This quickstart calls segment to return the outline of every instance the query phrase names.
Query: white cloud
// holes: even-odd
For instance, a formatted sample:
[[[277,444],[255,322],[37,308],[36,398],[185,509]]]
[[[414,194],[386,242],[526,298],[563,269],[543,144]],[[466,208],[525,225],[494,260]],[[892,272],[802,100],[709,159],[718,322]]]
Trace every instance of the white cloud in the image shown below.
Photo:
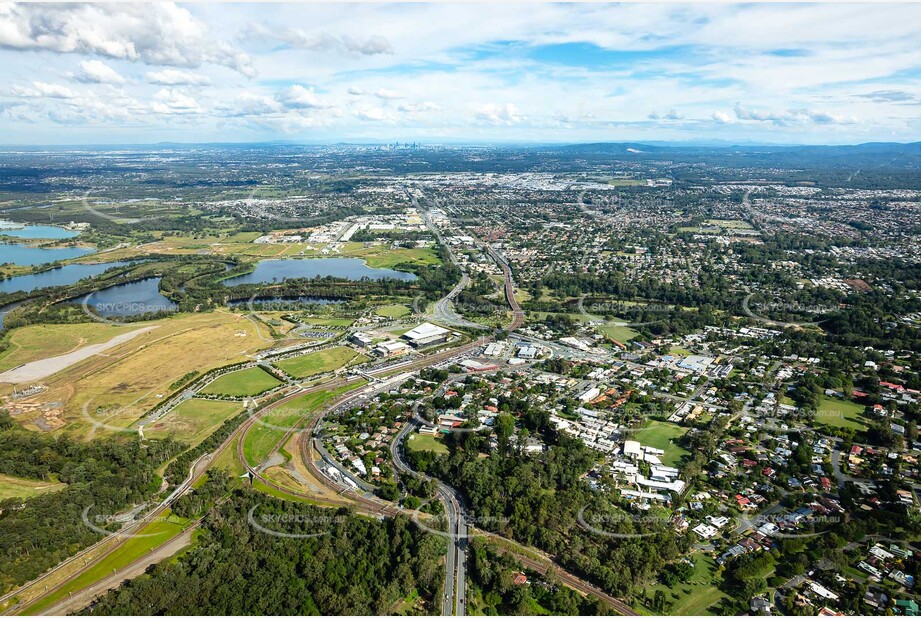
[[[275,114],[283,111],[284,107],[275,99],[271,97],[256,93],[246,91],[239,94],[233,99],[218,106],[219,111],[224,115],[233,117],[238,116],[256,116],[270,114]]]
[[[712,114],[712,118],[716,123],[721,124],[730,124],[734,122],[734,118],[729,114],[725,112],[721,111],[717,111]]]
[[[195,67],[208,63],[226,66],[249,76],[255,75],[249,57],[225,43],[212,39],[206,26],[185,9],[174,4],[157,2],[140,4],[108,3],[37,4],[25,3],[5,3],[0,6],[0,48],[23,50],[48,50],[53,52],[90,54],[157,65]]]
[[[374,107],[370,108],[364,108],[353,111],[354,116],[363,120],[377,122],[388,122],[394,120],[392,113],[380,107]]]
[[[684,116],[678,113],[675,109],[671,109],[670,111],[663,115],[661,115],[657,112],[650,113],[647,117],[650,120],[680,120],[684,119]]]
[[[424,101],[419,103],[407,103],[401,104],[398,108],[399,111],[413,114],[421,112],[441,111],[442,107],[431,101]]]
[[[779,126],[789,126],[807,124],[829,125],[834,124],[853,124],[857,122],[856,118],[807,109],[792,109],[779,113],[762,111],[742,106],[737,102],[733,110],[737,119],[745,121],[767,122]]]
[[[12,86],[11,91],[12,95],[19,98],[43,98],[70,99],[77,96],[75,92],[66,87],[61,85],[36,81],[29,87],[25,87],[17,85]]]
[[[374,96],[380,99],[388,100],[397,99],[403,98],[401,94],[395,91],[387,89],[380,89],[374,92]]]
[[[189,114],[200,113],[202,110],[197,101],[192,97],[176,89],[170,88],[163,88],[156,93],[151,104],[151,108],[154,112],[162,114]]]
[[[161,70],[146,72],[146,78],[148,82],[161,85],[193,85],[202,86],[210,84],[210,80],[206,77],[193,72],[168,68]]]
[[[126,80],[122,75],[100,60],[80,61],[80,72],[75,76],[75,80],[86,83],[124,84]]]
[[[280,103],[289,108],[303,109],[320,108],[330,107],[321,102],[315,93],[313,88],[308,88],[298,85],[294,85],[285,90],[277,97]]]
[[[276,41],[290,47],[309,51],[348,54],[362,56],[372,56],[382,54],[394,54],[393,47],[387,38],[377,35],[367,37],[335,36],[325,32],[309,33],[301,29],[272,26],[265,23],[258,23],[249,25],[243,36],[246,40]]]
[[[515,105],[507,102],[505,105],[488,104],[479,107],[474,110],[474,117],[479,120],[498,125],[510,125],[519,123],[526,119],[525,116],[521,115]]]

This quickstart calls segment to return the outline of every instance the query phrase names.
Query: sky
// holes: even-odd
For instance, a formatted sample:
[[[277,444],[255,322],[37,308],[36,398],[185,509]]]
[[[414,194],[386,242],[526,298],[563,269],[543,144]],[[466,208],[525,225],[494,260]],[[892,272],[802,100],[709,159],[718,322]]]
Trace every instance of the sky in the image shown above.
[[[306,4],[0,4],[0,144],[131,144],[165,142],[239,142],[279,140],[324,143],[348,141],[569,143],[605,141],[707,141],[830,144],[876,141],[921,142],[921,5],[917,4]]]

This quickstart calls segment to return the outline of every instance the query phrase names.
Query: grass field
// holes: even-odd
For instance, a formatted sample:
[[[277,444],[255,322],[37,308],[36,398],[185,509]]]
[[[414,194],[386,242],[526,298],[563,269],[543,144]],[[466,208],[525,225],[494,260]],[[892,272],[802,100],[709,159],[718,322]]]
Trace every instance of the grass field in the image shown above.
[[[364,385],[364,380],[333,390],[306,394],[266,413],[261,418],[264,422],[255,424],[246,434],[243,446],[244,457],[250,465],[255,466],[265,460],[289,429],[297,425],[301,420],[311,416],[326,402],[333,399],[346,392],[359,388]]]
[[[660,583],[646,588],[647,597],[652,598],[657,590],[663,590],[667,600],[671,604],[666,613],[670,615],[682,615],[686,616],[703,615],[712,615],[716,612],[710,608],[720,602],[726,595],[717,588],[719,578],[716,574],[717,566],[713,558],[705,554],[695,553],[689,557],[694,563],[694,571],[687,584],[678,584],[673,588],[669,588]],[[650,609],[638,605],[636,609],[654,614]]]
[[[32,325],[14,329],[6,334],[4,339],[9,342],[9,347],[0,354],[0,373],[26,363],[68,353],[88,345],[103,343],[120,334],[137,330],[139,326],[116,326],[95,322],[84,324],[50,324]]]
[[[242,404],[238,402],[218,401],[199,399],[190,399],[177,406],[165,416],[156,422],[145,427],[144,435],[149,438],[163,438],[170,436],[191,446],[195,446],[211,434],[226,420],[243,410]]]
[[[341,327],[348,327],[352,325],[354,321],[353,319],[345,318],[335,318],[331,317],[327,318],[312,318],[305,318],[300,320],[304,323],[316,326]]]
[[[213,466],[218,469],[224,470],[233,478],[237,479],[247,471],[242,462],[240,462],[237,456],[237,448],[240,437],[236,437],[218,457],[214,462]]]
[[[404,305],[393,304],[395,305],[387,305],[379,307],[375,310],[376,314],[384,317],[399,318],[407,315],[411,313],[410,309]]]
[[[688,451],[671,442],[681,437],[687,432],[686,428],[671,423],[652,420],[645,424],[643,429],[635,434],[635,439],[644,445],[664,450],[666,454],[660,458],[664,464],[670,466],[677,464]]]
[[[852,428],[858,430],[865,429],[867,425],[862,419],[862,415],[864,407],[851,401],[823,396],[820,401],[818,410],[816,416],[816,420],[833,427]]]
[[[297,378],[303,378],[337,369],[355,361],[360,362],[368,358],[347,347],[340,346],[276,362],[276,366],[287,373]]]
[[[62,483],[51,481],[42,481],[0,474],[0,501],[12,498],[26,499],[47,493],[57,491],[67,486]]]
[[[401,248],[393,249],[385,245],[373,245],[365,248],[364,243],[345,243],[344,247],[334,256],[341,257],[355,257],[364,259],[369,267],[376,268],[392,268],[401,264],[413,264],[422,266],[437,265],[441,263],[436,251],[431,248]]]
[[[232,396],[250,396],[260,394],[282,383],[260,367],[252,367],[230,373],[217,378],[201,391],[204,394],[216,394]]]
[[[434,436],[423,435],[416,433],[407,436],[406,443],[407,448],[413,451],[429,451],[441,454],[448,454],[449,450],[443,443]]]
[[[151,536],[138,536],[128,539],[103,560],[85,571],[79,576],[43,599],[19,612],[26,615],[36,615],[46,608],[67,597],[70,593],[78,591],[111,574],[113,570],[119,569],[131,563],[181,533],[190,520],[173,515],[167,510],[164,515],[141,529],[138,534]]]
[[[603,326],[599,327],[600,332],[607,336],[612,338],[621,343],[624,343],[640,335],[638,332],[626,326]]]
[[[441,263],[436,251],[431,248],[401,248],[393,249],[387,244],[374,244],[367,246],[361,242],[346,242],[338,246],[338,250],[324,253],[329,245],[302,243],[268,244],[256,244],[252,242],[260,234],[252,232],[245,232],[225,235],[194,238],[187,236],[169,236],[143,246],[142,251],[148,253],[184,254],[205,252],[220,255],[230,254],[258,258],[317,257],[352,257],[364,259],[369,267],[376,268],[392,268],[398,264],[436,265]],[[120,258],[137,254],[136,250]]]
[[[89,417],[116,427],[129,427],[171,391],[169,386],[191,371],[205,372],[210,369],[246,359],[246,354],[270,347],[275,342],[259,339],[253,322],[223,309],[208,313],[182,314],[156,321],[138,323],[135,327],[154,325],[158,327],[117,346],[65,369],[44,380],[48,390],[22,400],[27,403],[46,403],[61,402],[64,406],[45,412],[26,410],[16,418],[24,425],[46,430],[62,427],[91,435],[107,431],[92,424]],[[79,333],[86,325],[67,325]],[[1,395],[11,391],[12,387],[4,385]]]
[[[737,229],[750,230],[754,228],[747,222],[742,220],[711,219],[707,221],[707,225],[717,226],[726,229]]]

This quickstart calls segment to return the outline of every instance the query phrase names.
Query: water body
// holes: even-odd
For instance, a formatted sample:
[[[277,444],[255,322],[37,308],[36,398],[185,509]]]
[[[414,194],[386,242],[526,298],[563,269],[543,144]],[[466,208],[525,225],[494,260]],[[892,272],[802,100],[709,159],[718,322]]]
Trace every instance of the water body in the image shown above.
[[[317,258],[313,259],[265,260],[258,263],[254,272],[224,280],[224,285],[229,286],[245,284],[280,282],[284,279],[324,277],[329,276],[352,280],[359,280],[366,277],[373,280],[392,279],[411,281],[417,278],[413,274],[396,270],[371,268],[362,260],[355,258]]]
[[[0,328],[3,328],[3,323],[6,316],[9,312],[16,308],[20,306],[25,301],[22,301],[13,303],[0,307]]]
[[[65,239],[77,236],[79,232],[56,226],[42,225],[26,225],[22,226],[13,222],[7,221],[0,221],[0,235],[29,239]]]
[[[79,247],[49,248],[30,247],[25,245],[0,243],[0,263],[10,263],[25,266],[33,266],[47,264],[55,261],[76,258],[93,252],[93,250]]]
[[[69,302],[73,304],[81,304],[88,299],[88,306],[97,314],[104,317],[124,317],[162,311],[174,311],[178,306],[160,293],[159,288],[160,278],[148,278],[140,281],[118,285],[90,294],[80,297]]]
[[[29,293],[33,290],[46,287],[70,285],[84,278],[98,275],[111,268],[127,265],[130,262],[111,262],[96,264],[72,264],[35,274],[17,276],[0,282],[0,292],[9,293],[24,291]]]

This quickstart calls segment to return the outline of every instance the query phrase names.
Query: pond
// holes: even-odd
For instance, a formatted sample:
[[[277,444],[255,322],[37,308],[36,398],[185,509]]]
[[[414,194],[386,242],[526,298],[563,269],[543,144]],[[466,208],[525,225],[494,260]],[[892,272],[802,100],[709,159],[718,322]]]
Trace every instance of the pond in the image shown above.
[[[24,225],[9,221],[4,221],[0,220],[0,235],[29,239],[64,239],[76,237],[80,233],[73,230],[69,230],[62,227],[46,225]]]
[[[258,263],[253,272],[224,280],[223,284],[227,286],[279,282],[285,279],[323,277],[330,276],[352,280],[366,278],[378,280],[383,279],[395,279],[403,281],[411,281],[417,278],[411,273],[388,269],[370,268],[363,260],[355,258],[315,258],[312,259],[264,260]]]
[[[0,263],[10,263],[23,266],[33,266],[46,264],[56,261],[70,259],[93,253],[92,249],[76,247],[50,248],[31,247],[27,245],[0,243]]]
[[[160,278],[150,278],[135,282],[122,284],[67,301],[73,304],[81,304],[85,301],[94,312],[103,317],[124,317],[162,311],[174,311],[178,306],[160,293],[159,288]]]
[[[0,293],[26,292],[45,287],[70,285],[84,278],[98,275],[111,268],[127,265],[129,262],[109,262],[111,263],[87,264],[69,264],[62,267],[49,270],[34,274],[22,275],[0,281]]]

